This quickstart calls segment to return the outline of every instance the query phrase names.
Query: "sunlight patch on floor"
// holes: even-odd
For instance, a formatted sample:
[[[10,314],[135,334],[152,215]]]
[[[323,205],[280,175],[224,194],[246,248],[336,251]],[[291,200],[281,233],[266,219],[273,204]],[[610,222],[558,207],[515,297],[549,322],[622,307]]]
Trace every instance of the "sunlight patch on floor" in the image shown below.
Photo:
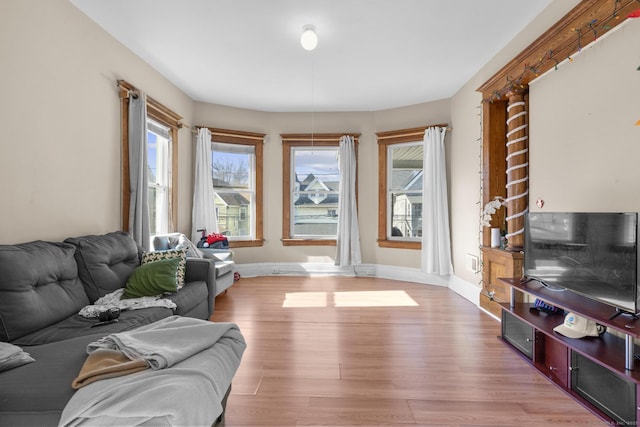
[[[389,291],[361,291],[339,292],[328,293],[326,292],[302,292],[286,293],[284,302],[282,306],[286,308],[302,308],[325,307],[331,305],[335,307],[387,307],[418,306],[419,304],[404,291],[400,290],[391,290]],[[328,301],[331,296],[333,301]]]
[[[409,296],[405,291],[398,290],[392,291],[363,291],[341,292],[334,292],[334,301],[336,307],[380,307],[403,306],[418,306],[418,303]]]
[[[282,307],[288,308],[297,307],[327,307],[327,299],[328,297],[327,292],[295,292],[293,293],[286,293],[284,301]]]

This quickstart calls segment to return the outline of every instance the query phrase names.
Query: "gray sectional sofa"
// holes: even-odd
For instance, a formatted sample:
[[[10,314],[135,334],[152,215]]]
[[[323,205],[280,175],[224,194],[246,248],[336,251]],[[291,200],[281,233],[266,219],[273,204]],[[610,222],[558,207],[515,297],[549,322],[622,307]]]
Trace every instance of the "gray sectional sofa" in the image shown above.
[[[209,319],[214,309],[215,285],[215,266],[210,259],[186,259],[185,285],[177,292],[165,297],[176,303],[177,308],[153,307],[122,311],[116,322],[94,327],[98,319],[81,317],[78,312],[104,295],[124,287],[129,277],[141,262],[141,250],[125,231],[105,234],[70,238],[62,242],[37,241],[13,245],[0,245],[0,341],[17,345],[32,356],[35,361],[0,373],[0,425],[56,425],[63,409],[75,391],[70,386],[87,356],[87,344],[108,334],[130,330],[175,315]]]

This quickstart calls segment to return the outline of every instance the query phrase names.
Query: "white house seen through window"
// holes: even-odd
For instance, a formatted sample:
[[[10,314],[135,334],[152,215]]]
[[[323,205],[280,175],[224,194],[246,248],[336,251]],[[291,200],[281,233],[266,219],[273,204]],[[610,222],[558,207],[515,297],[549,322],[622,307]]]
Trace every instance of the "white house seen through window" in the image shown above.
[[[338,163],[338,147],[292,147],[291,152],[292,171],[291,206],[291,229],[293,238],[335,238],[337,234],[339,190],[340,177]]]
[[[423,174],[423,147],[422,142],[409,142],[400,144],[389,145],[387,158],[388,162],[387,187],[387,211],[391,214],[387,215],[387,239],[418,240],[422,237]]]
[[[420,250],[422,245],[423,173],[423,143],[426,127],[395,130],[376,133],[378,142],[379,172],[378,207],[378,234],[377,245],[382,247]]]

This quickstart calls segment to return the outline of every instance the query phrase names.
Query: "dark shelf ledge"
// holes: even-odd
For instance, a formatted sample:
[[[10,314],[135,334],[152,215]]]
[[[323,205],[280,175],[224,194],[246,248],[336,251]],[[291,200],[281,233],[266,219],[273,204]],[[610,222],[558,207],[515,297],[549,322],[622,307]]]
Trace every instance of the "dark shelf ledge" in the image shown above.
[[[640,370],[625,370],[625,340],[610,333],[605,333],[598,337],[587,337],[580,339],[573,339],[565,337],[552,330],[564,321],[564,316],[556,314],[548,314],[535,310],[531,310],[532,304],[520,303],[511,308],[508,303],[502,303],[502,308],[536,329],[580,353],[597,363],[613,370],[622,375],[631,378],[635,383],[640,383]],[[639,354],[639,349],[635,346],[636,354]]]
[[[611,306],[583,296],[570,291],[554,291],[550,290],[534,280],[523,284],[518,278],[498,278],[499,281],[516,289],[541,299],[548,303],[564,309],[565,311],[574,312],[579,315],[590,319],[608,328],[630,336],[634,338],[640,338],[640,319],[635,319],[629,315],[623,314],[613,319],[610,319],[616,312],[615,308]]]

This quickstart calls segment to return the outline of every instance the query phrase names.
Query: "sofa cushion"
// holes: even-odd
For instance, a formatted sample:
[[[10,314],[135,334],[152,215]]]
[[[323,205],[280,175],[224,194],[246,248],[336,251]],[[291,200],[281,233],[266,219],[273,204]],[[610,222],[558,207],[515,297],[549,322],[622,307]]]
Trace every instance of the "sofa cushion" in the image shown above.
[[[99,333],[108,334],[126,331],[142,326],[173,315],[173,310],[162,307],[149,307],[144,309],[128,310],[121,311],[118,317],[117,322],[93,327],[92,326],[98,323],[98,319],[92,318],[85,318],[77,314],[71,316],[55,324],[19,338],[12,343],[21,346],[35,346],[60,341],[72,339],[78,337]]]
[[[57,426],[62,411],[74,392],[70,384],[78,373],[87,357],[86,348],[89,343],[103,337],[102,333],[96,330],[94,334],[40,346],[22,348],[35,358],[35,362],[2,373],[2,386],[0,386],[0,425],[7,426]]]
[[[151,263],[162,260],[171,259],[175,259],[179,260],[178,268],[176,271],[175,281],[178,289],[184,287],[185,281],[186,263],[187,253],[186,249],[183,248],[179,249],[173,249],[158,251],[145,252],[142,256],[141,264]]]
[[[203,281],[193,281],[188,283],[180,290],[174,294],[164,296],[164,298],[171,300],[178,306],[174,314],[179,315],[184,315],[188,313],[201,303],[206,302],[209,297],[209,292],[207,288],[207,283]]]
[[[127,232],[118,231],[102,235],[91,235],[66,239],[65,242],[72,244],[76,247],[75,257],[78,265],[78,274],[84,285],[87,294],[91,302],[107,294],[125,286],[127,280],[132,272],[140,263],[138,247]]]
[[[0,245],[0,341],[11,341],[64,319],[77,312],[89,302],[79,277],[76,262],[74,258],[75,248],[69,244],[54,242],[35,241],[16,245]]]
[[[179,269],[180,261],[178,258],[169,258],[143,264],[135,269],[127,281],[122,298],[125,299],[162,295],[166,293],[174,293],[178,290],[177,273]]]

